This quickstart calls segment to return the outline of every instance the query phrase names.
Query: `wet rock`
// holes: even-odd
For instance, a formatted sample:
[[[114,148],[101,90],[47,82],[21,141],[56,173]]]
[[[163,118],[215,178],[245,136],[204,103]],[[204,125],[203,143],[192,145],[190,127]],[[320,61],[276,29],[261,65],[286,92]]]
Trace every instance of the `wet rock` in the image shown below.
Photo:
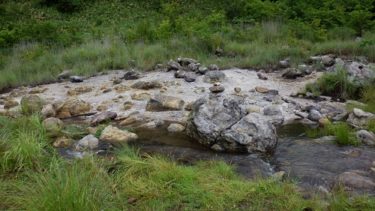
[[[57,76],[58,80],[60,80],[69,79],[71,75],[71,71],[67,70],[65,70],[62,72]]]
[[[71,76],[70,78],[70,82],[75,83],[80,83],[84,81],[84,78],[80,76]]]
[[[375,146],[375,134],[371,132],[364,130],[360,130],[356,132],[356,136],[359,141],[364,144],[370,146]]]
[[[174,73],[174,77],[177,78],[184,78],[186,73],[186,72],[182,70],[178,70]]]
[[[73,143],[73,140],[69,138],[65,137],[59,137],[54,141],[53,146],[53,147],[58,148],[66,148],[70,147]]]
[[[169,125],[167,129],[169,131],[167,132],[174,133],[180,133],[184,131],[185,129],[186,128],[182,125],[177,123],[173,123]]]
[[[4,103],[4,109],[8,109],[18,106],[19,104],[16,100],[12,99],[7,99]]]
[[[211,64],[208,66],[208,70],[213,71],[218,71],[219,69],[219,67],[215,64]]]
[[[347,188],[351,189],[351,188],[355,189],[374,190],[375,190],[375,182],[370,178],[359,174],[359,172],[351,171],[347,172],[345,172],[339,175],[337,179],[337,180],[340,185],[344,185]]]
[[[223,87],[220,83],[216,83],[211,87],[209,88],[210,92],[215,93],[219,93],[224,92],[225,89],[224,86]]]
[[[282,74],[282,77],[288,79],[295,79],[299,77],[303,77],[304,76],[303,72],[295,68],[287,68],[287,70],[286,68]]]
[[[321,61],[324,66],[327,67],[333,66],[335,63],[335,57],[332,55],[325,55],[321,57]]]
[[[76,150],[78,151],[82,151],[87,150],[87,149],[92,150],[97,148],[99,144],[99,139],[95,137],[96,136],[90,134],[84,137],[80,140],[78,142],[76,146]]]
[[[274,127],[266,116],[258,113],[251,113],[247,115],[247,113],[245,109],[241,107],[244,103],[245,98],[237,96],[211,96],[204,98],[202,98],[195,102],[191,118],[188,123],[187,134],[203,145],[207,146],[215,150],[222,149],[223,151],[240,152],[246,152],[250,153],[259,152],[271,152],[276,146],[277,140]]]
[[[60,135],[62,130],[64,126],[64,124],[60,119],[52,117],[45,119],[42,123],[47,133],[50,137],[56,137]]]
[[[142,75],[138,72],[134,71],[129,71],[125,73],[123,77],[123,79],[128,80],[136,80],[140,78],[141,76]]]
[[[288,59],[283,60],[279,61],[279,67],[282,68],[289,68],[290,66],[290,60]]]
[[[315,187],[316,188],[321,186],[330,191],[337,183],[340,174],[343,180],[347,176],[350,178],[345,172],[366,171],[363,177],[373,177],[367,172],[370,168],[375,156],[375,151],[369,148],[346,146],[347,147],[337,146],[330,138],[326,140],[320,139],[297,139],[290,138],[279,140],[278,146],[276,149],[273,162],[277,168],[279,170],[287,172],[287,177],[298,182],[299,186],[310,190]],[[375,188],[362,188],[361,186],[355,185],[351,186],[351,182],[342,182],[352,187],[352,191],[356,192],[375,193]],[[372,183],[368,183],[369,187],[371,187]]]
[[[139,126],[139,128],[151,130],[155,129],[159,127],[162,127],[164,125],[164,121],[160,120],[153,120],[155,121],[151,121],[146,123]]]
[[[203,82],[210,83],[223,82],[225,80],[226,76],[223,72],[219,71],[210,71],[206,73],[203,80],[205,81]]]
[[[93,87],[89,86],[81,86],[79,87],[73,88],[67,91],[67,93],[69,96],[73,96],[85,93],[91,92],[93,89]]]
[[[108,111],[104,111],[106,112],[102,112],[98,114],[94,115],[91,121],[91,125],[94,126],[102,123],[107,122],[111,120],[113,120],[117,117],[117,113],[116,112]]]
[[[86,113],[90,111],[91,109],[91,105],[88,103],[78,98],[69,98],[59,106],[56,107],[58,108],[55,108],[57,114],[55,115],[59,118],[68,118],[74,116],[78,116]]]
[[[365,126],[368,122],[370,120],[375,118],[375,115],[371,113],[367,112],[364,112],[363,110],[356,108],[354,108],[352,113],[350,113],[348,118],[347,121],[349,124],[355,127],[361,127]]]
[[[170,71],[174,70],[178,70],[182,68],[180,64],[179,63],[172,60],[170,60],[167,64],[167,70]]]
[[[311,109],[309,112],[308,119],[312,121],[318,122],[323,116],[322,115],[319,111],[315,109]]]
[[[46,104],[48,105],[43,106],[41,113],[44,118],[53,117],[57,116],[56,115],[56,112],[52,104]]]
[[[137,93],[133,93],[131,96],[132,99],[135,100],[141,101],[145,100],[149,100],[151,97],[152,96],[148,93],[142,92],[135,92]]]
[[[110,125],[103,130],[101,136],[100,135],[100,140],[105,141],[114,145],[121,145],[126,144],[130,141],[134,141],[134,140],[138,139],[138,136],[134,133],[128,131],[122,130],[119,129]]]
[[[23,97],[22,96],[21,103],[22,111],[27,114],[37,113],[41,112],[41,111],[43,107],[44,102],[43,101],[39,96],[35,95],[28,95]]]
[[[257,75],[257,77],[261,80],[268,80],[268,77],[263,73],[258,72]]]
[[[131,87],[135,89],[142,89],[146,90],[160,88],[164,85],[160,82],[155,80],[153,81],[141,81],[134,83]]]
[[[184,80],[187,82],[194,82],[196,79],[196,74],[193,72],[189,72],[184,75]]]
[[[184,106],[184,102],[182,99],[175,97],[158,94],[159,95],[156,95],[149,100],[146,106],[146,110],[149,111],[165,111],[182,110],[183,106]]]
[[[123,110],[128,110],[132,108],[134,104],[134,103],[130,101],[127,101],[123,103]]]

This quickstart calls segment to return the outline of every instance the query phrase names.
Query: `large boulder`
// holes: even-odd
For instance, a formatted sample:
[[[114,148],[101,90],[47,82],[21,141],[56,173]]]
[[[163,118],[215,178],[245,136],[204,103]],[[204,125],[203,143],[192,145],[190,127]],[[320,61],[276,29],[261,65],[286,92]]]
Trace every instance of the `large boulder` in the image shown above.
[[[374,67],[369,67],[371,66],[360,63],[356,62],[352,62],[352,63],[346,65],[345,67],[347,72],[349,76],[349,80],[359,86],[364,86],[375,81],[375,74]]]
[[[166,111],[171,110],[173,111],[178,110],[182,110],[183,106],[184,106],[184,102],[182,99],[175,97],[158,94],[159,95],[156,95],[149,100],[146,106],[146,110],[149,111]]]
[[[249,113],[246,109],[248,99],[244,97],[231,95],[210,95],[196,101],[193,106],[193,110],[187,128],[187,134],[191,137],[195,139],[200,143],[216,151],[240,152],[255,153],[266,153],[271,152],[275,149],[277,142],[275,127],[273,124],[275,118],[279,118],[278,115],[267,116],[260,113]]]
[[[121,130],[117,128],[110,125],[103,130],[101,136],[100,135],[100,140],[110,143],[114,145],[123,145],[131,141],[138,139],[138,136],[134,133],[125,130]]]
[[[59,118],[68,118],[74,116],[78,116],[86,113],[90,111],[91,109],[91,105],[88,103],[78,98],[70,98],[64,102],[62,102],[54,104],[55,109],[57,114],[55,115]]]

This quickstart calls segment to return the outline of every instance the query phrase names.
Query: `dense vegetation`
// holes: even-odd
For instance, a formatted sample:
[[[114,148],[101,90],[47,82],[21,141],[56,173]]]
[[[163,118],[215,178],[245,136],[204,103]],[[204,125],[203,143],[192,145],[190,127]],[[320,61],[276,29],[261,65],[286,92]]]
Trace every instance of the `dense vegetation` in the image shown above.
[[[246,180],[236,175],[231,167],[222,162],[202,162],[193,166],[184,166],[162,157],[141,156],[134,150],[126,147],[118,151],[114,158],[98,158],[88,154],[84,159],[70,161],[60,158],[50,146],[50,141],[38,116],[22,116],[18,119],[0,118],[0,210],[137,210],[285,210],[375,210],[375,202],[372,198],[363,196],[350,198],[343,192],[339,190],[332,195],[324,199],[317,196],[305,200],[293,183],[287,181],[283,182],[276,178],[252,181]]]
[[[360,55],[367,56],[370,61],[375,61],[374,39],[374,0],[355,0],[345,1],[327,0],[299,1],[283,0],[221,0],[217,1],[207,0],[125,0],[22,0],[18,1],[4,0],[0,4],[0,74],[0,90],[7,87],[41,82],[54,79],[57,73],[65,69],[70,69],[79,74],[90,74],[109,69],[128,68],[130,60],[140,69],[149,70],[159,63],[164,63],[170,59],[180,56],[190,56],[198,59],[203,63],[216,63],[222,67],[230,66],[268,68],[281,59],[289,57],[295,62],[299,62],[314,54],[325,53],[334,53],[341,55],[356,56]],[[355,39],[361,37],[360,41]]]

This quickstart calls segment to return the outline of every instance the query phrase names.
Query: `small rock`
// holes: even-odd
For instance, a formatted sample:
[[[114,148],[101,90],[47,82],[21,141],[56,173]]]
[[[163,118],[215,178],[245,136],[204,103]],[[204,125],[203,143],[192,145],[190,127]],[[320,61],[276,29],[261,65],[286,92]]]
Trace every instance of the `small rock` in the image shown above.
[[[101,136],[100,135],[100,140],[108,142],[115,145],[122,145],[134,140],[138,139],[138,136],[134,133],[127,131],[121,130],[117,128],[110,125],[103,130]]]
[[[198,63],[190,63],[188,66],[188,70],[193,72],[197,72],[199,70],[200,64]]]
[[[131,116],[127,118],[119,123],[120,126],[127,126],[133,124],[137,122],[137,119],[135,117]]]
[[[98,114],[94,115],[91,121],[91,125],[95,126],[96,125],[112,120],[116,118],[117,117],[117,113],[116,112],[108,111],[104,111],[106,112],[102,112]]]
[[[114,90],[118,93],[122,93],[127,91],[130,90],[130,87],[120,84],[118,86],[117,84],[114,88]]]
[[[62,72],[57,76],[58,80],[68,79],[71,75],[71,71],[67,70],[65,70]]]
[[[79,83],[83,82],[84,78],[83,80],[83,77],[79,76],[71,76],[70,79],[71,82],[74,83]]]
[[[121,84],[122,80],[121,78],[116,78],[114,79],[113,80],[113,85],[116,85]]]
[[[124,102],[123,106],[123,110],[128,110],[132,108],[134,104],[130,101],[125,101],[127,102]]]
[[[155,95],[154,97],[149,100],[146,106],[146,110],[149,111],[159,111],[178,110],[182,110],[184,103],[184,101],[179,98],[170,96],[162,95],[158,94],[160,95]]]
[[[60,135],[62,128],[63,130],[64,124],[60,119],[52,117],[49,118],[45,119],[42,123],[47,133],[50,137],[56,137]]]
[[[174,77],[177,78],[184,78],[186,73],[186,72],[182,70],[178,70],[174,73]]]
[[[151,97],[152,96],[148,93],[144,92],[136,92],[138,93],[133,93],[131,96],[132,99],[135,100],[141,101],[145,100],[149,100]]]
[[[73,143],[73,140],[69,138],[65,137],[59,137],[54,141],[53,146],[56,148],[66,148],[70,147]]]
[[[288,59],[283,60],[279,61],[279,67],[282,68],[286,68],[290,67],[290,60]]]
[[[141,81],[134,83],[131,87],[135,89],[142,89],[146,90],[160,88],[164,85],[158,81],[154,80],[155,81]]]
[[[177,58],[177,62],[181,65],[186,67],[191,64],[198,63],[197,61],[191,58]]]
[[[44,118],[53,117],[57,114],[56,113],[55,109],[54,109],[52,104],[48,104],[46,105],[42,108],[42,109],[41,113]]]
[[[234,92],[238,94],[242,91],[240,87],[235,87],[234,90]]]
[[[208,70],[212,71],[216,71],[220,69],[219,68],[216,64],[211,64],[208,66]]]
[[[141,76],[141,74],[140,73],[133,70],[131,71],[129,71],[124,74],[123,79],[128,80],[136,80],[140,78]]]
[[[219,93],[224,92],[225,89],[224,86],[223,87],[220,83],[216,83],[211,87],[208,89],[213,93]]]
[[[282,77],[288,79],[296,79],[298,77],[303,77],[304,75],[301,71],[295,68],[288,68],[287,70],[286,68],[282,74]]]
[[[263,73],[258,72],[257,75],[258,78],[262,80],[268,80],[268,77]]]
[[[371,132],[364,130],[360,130],[356,132],[356,135],[357,139],[361,141],[361,143],[362,143],[369,146],[375,146],[375,134]]]
[[[223,72],[215,70],[214,71],[210,71],[206,73],[203,80],[205,81],[203,82],[210,83],[223,82],[225,80],[226,76]]]
[[[170,60],[167,65],[167,70],[169,71],[174,70],[178,70],[182,68],[180,64],[179,63],[172,60]]]
[[[333,66],[335,63],[335,59],[333,55],[325,55],[321,57],[321,61],[324,66],[327,67]]]
[[[260,92],[258,93],[263,93],[264,94],[269,92],[270,90],[268,88],[257,86],[256,88],[255,86],[255,91]]]
[[[186,128],[182,125],[177,123],[173,123],[169,125],[167,129],[169,131],[167,132],[174,133],[180,133],[184,131],[185,129]]]
[[[323,116],[322,115],[318,110],[312,109],[309,111],[308,119],[312,121],[318,122]]]
[[[184,75],[184,80],[187,82],[194,82],[196,79],[196,74],[193,72],[189,72]]]
[[[202,75],[207,74],[205,73],[209,70],[208,69],[207,67],[199,67],[198,71],[197,72],[197,73]]]
[[[80,140],[78,142],[76,146],[76,150],[78,151],[82,151],[87,149],[92,150],[97,148],[99,144],[99,140],[93,135],[92,136],[91,134],[84,137]]]
[[[360,109],[356,108],[353,109],[353,113],[356,117],[360,118],[365,117],[365,118],[370,117],[372,117],[374,114],[367,112],[364,111]]]

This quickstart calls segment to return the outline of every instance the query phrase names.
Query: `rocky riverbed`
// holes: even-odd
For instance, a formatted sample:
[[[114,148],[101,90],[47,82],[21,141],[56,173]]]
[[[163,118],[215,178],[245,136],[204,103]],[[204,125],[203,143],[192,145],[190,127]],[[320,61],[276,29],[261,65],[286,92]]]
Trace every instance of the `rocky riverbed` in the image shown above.
[[[323,73],[308,65],[290,69],[288,61],[280,61],[280,71],[271,72],[240,69],[219,70],[215,64],[205,68],[194,60],[185,58],[169,62],[166,68],[147,73],[119,70],[88,78],[70,75],[68,70],[57,76],[61,82],[31,87],[21,87],[0,95],[0,114],[15,117],[21,114],[21,110],[27,113],[40,112],[43,116],[46,130],[55,141],[53,145],[58,148],[62,155],[69,158],[80,158],[86,153],[109,154],[114,147],[130,144],[140,148],[142,152],[163,154],[183,163],[192,164],[200,160],[223,160],[234,165],[238,172],[251,179],[258,176],[296,179],[306,189],[316,189],[327,193],[340,184],[354,192],[375,193],[375,136],[370,132],[360,130],[362,125],[375,116],[359,109],[347,112],[345,103],[332,101],[329,97],[312,98],[308,93],[300,94],[306,84],[314,82]],[[307,139],[298,128],[290,125],[302,125],[315,126],[324,125],[328,121],[347,121],[358,129],[357,135],[363,143],[361,147],[338,147],[331,138]],[[326,71],[332,70],[334,65],[340,65],[344,62],[355,78],[370,77],[366,71],[367,66],[358,66],[357,63],[321,57],[313,58],[326,66]],[[79,125],[83,132],[77,137],[71,137],[64,128],[70,125]],[[276,132],[281,128],[289,126],[286,133]]]

